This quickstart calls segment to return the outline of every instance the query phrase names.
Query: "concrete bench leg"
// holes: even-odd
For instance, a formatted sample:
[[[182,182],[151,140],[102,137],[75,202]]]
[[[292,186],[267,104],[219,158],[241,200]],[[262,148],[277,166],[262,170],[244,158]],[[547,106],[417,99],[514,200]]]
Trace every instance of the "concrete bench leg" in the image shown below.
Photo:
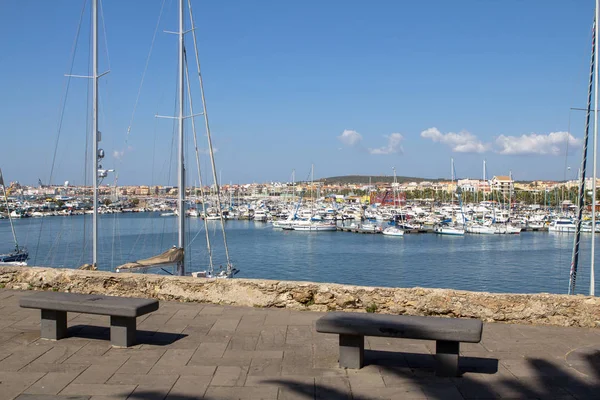
[[[47,310],[41,309],[41,337],[47,339],[58,340],[67,337],[67,311],[61,311]]]
[[[437,340],[436,343],[436,376],[453,377],[459,376],[458,362],[459,358],[459,350],[460,342],[446,341]]]
[[[347,335],[339,334],[339,363],[340,367],[354,369],[359,369],[363,367],[364,361],[364,336],[352,335]]]
[[[111,338],[111,344],[114,346],[123,347],[127,347],[131,346],[135,344],[136,334],[136,317],[127,317],[111,316],[110,322],[111,324],[110,336]]]

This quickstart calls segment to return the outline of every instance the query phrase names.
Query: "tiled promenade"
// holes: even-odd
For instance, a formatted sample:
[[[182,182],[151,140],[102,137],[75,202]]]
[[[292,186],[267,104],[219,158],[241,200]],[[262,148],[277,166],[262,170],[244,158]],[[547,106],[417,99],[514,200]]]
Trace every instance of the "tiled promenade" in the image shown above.
[[[158,311],[138,319],[138,345],[128,349],[110,348],[107,317],[69,313],[69,338],[54,342],[39,338],[40,311],[19,309],[18,298],[27,292],[0,290],[0,399],[199,399],[484,399],[491,398],[532,399],[600,399],[600,329],[587,329],[495,324],[486,324],[481,344],[462,344],[462,378],[438,378],[432,373],[434,342],[367,337],[366,367],[358,371],[340,369],[337,365],[337,336],[315,333],[314,323],[321,313],[166,302],[161,303]]]

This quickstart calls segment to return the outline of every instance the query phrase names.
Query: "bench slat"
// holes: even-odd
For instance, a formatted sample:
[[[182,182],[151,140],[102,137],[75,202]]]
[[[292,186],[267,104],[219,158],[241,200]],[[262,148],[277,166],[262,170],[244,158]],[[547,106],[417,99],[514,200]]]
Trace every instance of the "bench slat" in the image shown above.
[[[71,293],[51,292],[36,292],[36,293],[20,298],[20,307],[27,308],[84,313],[91,314],[108,315],[120,317],[137,317],[158,310],[159,306],[158,301],[153,299],[130,298],[100,295],[92,295]]]
[[[316,332],[349,335],[356,335],[435,340],[463,342],[477,343],[481,341],[483,324],[480,320],[452,318],[396,315],[371,314],[344,312],[330,312],[316,321]]]

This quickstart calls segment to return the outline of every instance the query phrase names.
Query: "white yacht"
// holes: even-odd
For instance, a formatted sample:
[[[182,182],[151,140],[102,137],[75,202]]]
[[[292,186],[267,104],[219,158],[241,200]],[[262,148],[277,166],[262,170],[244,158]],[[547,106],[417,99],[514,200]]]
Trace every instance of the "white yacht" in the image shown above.
[[[398,227],[392,226],[384,229],[382,233],[385,235],[392,236],[402,236],[404,235],[404,231]]]
[[[434,227],[434,231],[435,233],[445,235],[464,236],[465,232],[466,231],[462,228],[455,226],[445,225],[441,224]]]
[[[482,224],[474,223],[472,224],[467,224],[466,227],[466,231],[467,233],[476,234],[495,234],[496,230],[491,226]]]
[[[266,222],[268,218],[267,212],[265,210],[261,209],[255,209],[254,212],[254,221],[257,222]]]
[[[559,218],[552,221],[548,229],[550,232],[554,232],[573,233],[576,231],[576,225],[571,218]]]

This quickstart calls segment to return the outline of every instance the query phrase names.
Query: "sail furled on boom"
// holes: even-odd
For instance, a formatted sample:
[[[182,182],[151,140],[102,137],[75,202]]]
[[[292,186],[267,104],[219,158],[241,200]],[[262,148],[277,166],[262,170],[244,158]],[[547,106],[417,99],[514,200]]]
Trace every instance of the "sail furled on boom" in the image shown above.
[[[129,270],[133,270],[139,268],[158,267],[171,264],[176,264],[182,261],[184,257],[184,249],[174,246],[172,248],[160,254],[146,259],[138,260],[134,262],[127,263],[117,267],[116,270],[117,272],[121,272]]]

